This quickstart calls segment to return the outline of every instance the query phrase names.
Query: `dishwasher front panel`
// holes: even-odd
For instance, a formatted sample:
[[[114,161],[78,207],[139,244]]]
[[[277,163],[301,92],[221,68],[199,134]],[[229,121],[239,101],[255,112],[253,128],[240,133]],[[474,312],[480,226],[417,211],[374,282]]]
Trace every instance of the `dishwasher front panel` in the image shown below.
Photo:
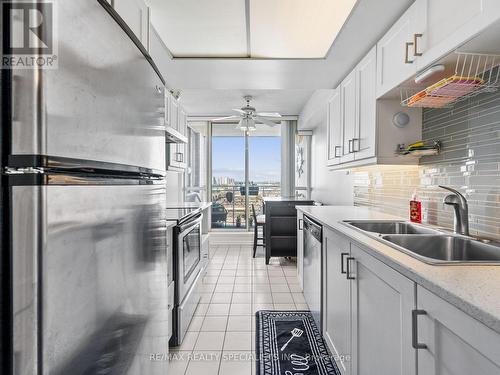
[[[314,318],[320,330],[322,329],[321,322],[321,307],[322,285],[322,226],[304,215],[304,258],[303,262],[304,294],[305,299]]]

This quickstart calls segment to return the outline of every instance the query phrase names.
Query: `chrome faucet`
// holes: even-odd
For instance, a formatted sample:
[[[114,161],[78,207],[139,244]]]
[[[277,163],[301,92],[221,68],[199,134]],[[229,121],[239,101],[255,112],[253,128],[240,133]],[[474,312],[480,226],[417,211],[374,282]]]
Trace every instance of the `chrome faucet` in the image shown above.
[[[457,234],[461,234],[469,237],[468,203],[466,198],[458,191],[452,188],[444,186],[439,185],[439,187],[447,190],[453,193],[445,197],[443,202],[444,204],[453,206],[455,211],[454,222],[454,232]]]

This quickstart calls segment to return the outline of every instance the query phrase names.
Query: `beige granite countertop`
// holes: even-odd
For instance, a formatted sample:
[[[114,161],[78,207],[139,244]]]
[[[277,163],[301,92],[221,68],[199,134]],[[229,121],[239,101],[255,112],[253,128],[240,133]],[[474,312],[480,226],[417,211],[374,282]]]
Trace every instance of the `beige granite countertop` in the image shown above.
[[[442,298],[500,334],[500,266],[460,265],[432,265],[425,263],[382,243],[371,237],[359,231],[348,227],[340,222],[344,220],[367,220],[402,219],[402,218],[380,213],[368,208],[348,206],[297,206],[297,209],[323,224],[347,236],[367,250],[370,254],[409,278]]]

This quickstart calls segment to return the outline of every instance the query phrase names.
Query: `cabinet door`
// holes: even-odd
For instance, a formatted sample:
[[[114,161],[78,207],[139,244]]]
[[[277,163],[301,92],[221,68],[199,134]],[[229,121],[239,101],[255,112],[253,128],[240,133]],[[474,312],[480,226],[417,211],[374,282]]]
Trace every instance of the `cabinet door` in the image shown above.
[[[350,280],[347,279],[345,271],[345,263],[350,251],[350,244],[346,237],[341,236],[326,228],[324,229],[323,252],[323,315],[322,319],[323,323],[323,335],[328,345],[334,356],[338,366],[342,373],[346,374],[350,373],[349,363],[350,365],[351,325],[350,290]]]
[[[188,131],[187,130],[187,115],[183,108],[179,105],[178,114],[179,118],[178,119],[178,130],[182,135],[187,136]],[[187,158],[188,144],[178,144],[177,148],[179,161],[179,168],[187,168]]]
[[[425,26],[418,50],[424,52],[423,56],[417,60],[417,69],[421,70],[434,61],[454,50],[462,44],[472,38],[500,18],[500,2],[497,0],[441,0],[437,1],[427,0],[416,0],[423,14]]]
[[[409,78],[416,73],[416,66],[413,62],[414,58],[414,54],[413,45],[406,45],[413,42],[413,35],[417,32],[413,30],[418,16],[415,2],[380,40],[377,44],[377,98],[391,90]]]
[[[412,346],[411,336],[412,324],[412,311],[415,306],[415,284],[411,281],[393,269],[382,263],[351,243],[351,255],[354,259],[349,262],[350,276],[354,278],[352,285],[352,336],[353,340],[352,349],[352,373],[359,375],[416,375],[416,353]]]
[[[173,143],[169,143],[168,145],[169,149],[169,154],[168,167],[171,167],[178,168],[180,160],[178,152],[178,144]]]
[[[114,8],[147,50],[149,50],[149,9],[143,0],[113,0]]]
[[[356,130],[358,117],[357,112],[356,83],[356,73],[354,69],[344,80],[341,84],[341,100],[342,106],[343,128],[343,151],[341,159],[342,163],[354,160],[354,151],[353,146],[356,135]]]
[[[458,309],[422,287],[417,286],[417,305],[419,310],[423,311],[426,315],[419,315],[417,322],[418,334],[417,338],[418,343],[426,345],[428,348],[418,350],[418,371],[420,375],[467,375],[474,374],[489,375],[500,374],[500,335]]]
[[[181,134],[186,136],[187,134],[187,115],[183,108],[180,105],[179,107],[179,131]]]
[[[358,105],[357,109],[358,121],[356,132],[353,143],[354,154],[356,160],[367,158],[375,156],[376,148],[376,46],[369,53],[358,65],[356,69],[357,101]]]
[[[169,90],[165,90],[165,125],[168,126],[166,127],[171,126],[171,109],[172,105],[171,102],[173,99],[171,95],[168,91]]]
[[[328,105],[327,127],[328,133],[327,160],[327,165],[335,165],[340,164],[342,153],[342,119],[341,102],[340,87],[335,90],[335,91],[331,99],[329,100]]]
[[[301,211],[297,211],[297,274],[298,282],[303,290],[303,255],[304,257],[303,250],[303,214]]]
[[[170,126],[175,129],[179,131],[179,108],[177,100],[173,97],[171,97],[170,104]]]

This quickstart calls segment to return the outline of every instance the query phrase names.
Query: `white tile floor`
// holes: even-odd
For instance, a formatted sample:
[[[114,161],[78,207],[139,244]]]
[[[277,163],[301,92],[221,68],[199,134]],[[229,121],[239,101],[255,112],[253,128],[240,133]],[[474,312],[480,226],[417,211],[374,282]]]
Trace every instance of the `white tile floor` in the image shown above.
[[[171,348],[171,358],[170,375],[255,375],[255,312],[262,309],[279,310],[299,310],[308,309],[296,277],[296,263],[280,258],[272,258],[270,264],[266,265],[262,253],[262,249],[258,249],[257,257],[252,259],[252,248],[248,245],[218,245],[211,248],[211,258],[202,288],[203,292],[201,300],[182,345],[176,348]]]

